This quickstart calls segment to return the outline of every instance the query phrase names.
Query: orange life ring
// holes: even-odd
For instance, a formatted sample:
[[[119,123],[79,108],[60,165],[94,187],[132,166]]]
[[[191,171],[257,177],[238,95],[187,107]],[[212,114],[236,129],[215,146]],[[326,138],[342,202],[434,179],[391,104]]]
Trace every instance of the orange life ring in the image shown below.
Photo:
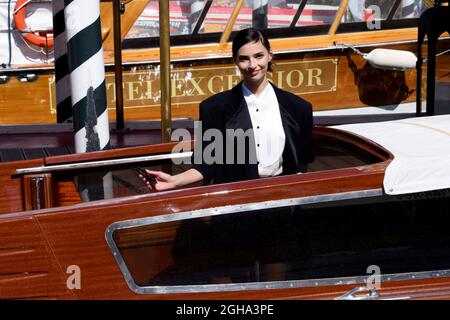
[[[54,44],[53,33],[41,32],[38,35],[32,32],[29,32],[23,35],[23,37],[28,43],[41,47],[47,47],[51,48]],[[16,29],[22,32],[25,32],[29,29],[25,21],[25,16],[27,4],[20,8],[24,3],[29,0],[17,0],[14,10],[15,14],[14,15],[14,22]]]

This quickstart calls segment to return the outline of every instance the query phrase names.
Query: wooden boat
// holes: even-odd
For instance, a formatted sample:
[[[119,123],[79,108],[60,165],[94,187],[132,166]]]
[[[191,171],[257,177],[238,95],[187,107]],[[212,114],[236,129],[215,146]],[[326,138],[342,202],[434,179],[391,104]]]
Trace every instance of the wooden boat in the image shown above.
[[[449,298],[450,260],[448,161],[449,115],[393,121],[314,129],[314,161],[306,173],[215,185],[197,186],[171,191],[152,193],[137,176],[134,167],[140,166],[174,172],[186,169],[190,165],[174,165],[173,158],[189,156],[193,141],[184,141],[182,153],[172,153],[174,143],[53,157],[0,164],[0,298],[117,299],[437,299]],[[414,171],[388,173],[395,161],[415,161]],[[425,141],[429,147],[425,158],[410,153]],[[392,181],[387,177],[402,177]]]
[[[40,157],[30,160],[0,163],[0,298],[132,299],[449,299],[449,180],[449,116],[438,116],[385,122],[314,128],[314,160],[307,173],[224,184],[190,187],[152,194],[137,176],[135,166],[141,166],[173,173],[189,168],[189,164],[175,165],[174,159],[189,157],[194,141],[182,141],[183,153],[173,152],[176,143],[158,144],[82,154]]]
[[[277,5],[269,5],[267,32],[271,40],[276,59],[272,80],[278,86],[293,92],[312,102],[317,119],[325,123],[342,123],[344,117],[351,115],[380,115],[394,118],[402,114],[415,112],[416,70],[390,71],[376,69],[347,46],[352,46],[365,54],[375,48],[403,49],[417,54],[417,34],[418,12],[411,17],[399,14],[400,1],[387,2],[391,6],[383,5],[381,18],[371,21],[380,22],[380,28],[371,30],[369,22],[350,17],[352,12],[347,6],[349,1],[344,1],[339,5],[316,5],[309,0],[299,4],[288,1],[284,7]],[[171,1],[171,19],[174,30],[171,38],[172,84],[172,119],[198,119],[198,102],[208,96],[231,87],[240,80],[230,57],[230,39],[234,30],[251,25],[250,7],[240,1],[204,1],[204,10],[190,31],[184,32],[190,14],[186,7],[180,6],[178,1]],[[155,26],[155,1],[141,0],[127,1],[122,19],[124,110],[126,121],[160,119],[158,30]],[[17,64],[1,71],[2,81],[0,93],[0,125],[56,123],[56,111],[53,64],[45,54],[44,64]],[[110,121],[115,121],[115,90],[113,66],[112,2],[101,2],[102,10],[103,47],[105,55],[108,103]],[[449,55],[440,55],[438,59],[436,75],[438,95],[444,96],[448,89]],[[439,41],[437,52],[441,53],[449,49],[448,34],[444,34]],[[431,1],[423,1],[422,11],[431,6]],[[339,116],[334,120],[326,120],[331,116]],[[150,36],[142,38],[137,37],[146,34]]]

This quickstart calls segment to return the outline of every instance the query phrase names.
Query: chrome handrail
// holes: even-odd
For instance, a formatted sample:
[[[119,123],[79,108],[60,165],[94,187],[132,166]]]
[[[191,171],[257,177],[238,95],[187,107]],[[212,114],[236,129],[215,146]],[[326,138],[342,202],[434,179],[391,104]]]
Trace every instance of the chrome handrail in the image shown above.
[[[65,171],[79,169],[84,169],[88,168],[110,166],[115,165],[135,163],[162,160],[188,158],[192,156],[193,152],[174,153],[154,155],[150,156],[145,156],[126,158],[104,160],[90,161],[58,165],[54,165],[26,168],[17,169],[15,174],[20,175],[42,173]]]

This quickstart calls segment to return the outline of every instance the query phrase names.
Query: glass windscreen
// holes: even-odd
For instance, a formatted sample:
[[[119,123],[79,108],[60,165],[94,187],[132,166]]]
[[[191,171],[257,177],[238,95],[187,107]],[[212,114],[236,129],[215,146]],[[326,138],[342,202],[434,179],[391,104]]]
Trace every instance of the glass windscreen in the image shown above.
[[[301,1],[297,2],[299,3],[293,7],[297,9],[300,5],[301,12],[295,25],[297,27],[308,26],[312,26],[331,25],[335,18],[340,5],[341,0],[308,0],[303,8],[301,6]],[[329,30],[323,28],[323,33],[325,33]]]
[[[196,22],[206,3],[206,1],[200,0],[185,0],[183,1],[169,1],[169,15],[170,33],[172,36],[177,35],[182,35],[191,34],[195,26]],[[144,10],[126,36],[124,39],[154,37],[159,37],[159,0],[150,0]]]
[[[341,4],[340,0],[244,0],[232,28],[235,31],[250,27],[254,27],[267,30],[283,28],[304,27],[314,34],[326,34],[329,28],[335,19]],[[177,1],[170,1],[169,7],[171,36],[192,35],[189,39],[181,43],[186,44],[198,43],[196,41],[218,42],[220,37],[200,37],[209,34],[221,34],[225,29],[239,3],[237,0],[181,0]],[[397,1],[373,0],[349,0],[341,20],[341,24],[356,23],[360,22],[367,23],[367,27],[354,25],[354,31],[365,31],[380,28],[375,22],[387,20],[406,20],[419,17],[430,5],[420,0],[401,0]],[[124,39],[148,38],[159,37],[159,2],[155,0],[150,0],[143,12],[137,19],[133,26]],[[350,32],[349,28],[342,28],[341,32]],[[283,32],[280,36],[284,37],[290,34]],[[400,23],[394,27],[401,27]],[[295,32],[293,28],[290,33]],[[369,25],[373,22],[374,26]],[[204,40],[197,39],[199,37]]]
[[[393,19],[404,19],[419,18],[422,13],[426,10],[432,7],[431,1],[413,0],[402,0],[394,15],[393,14]]]
[[[145,164],[137,164],[129,166],[124,166],[112,168],[108,168],[109,170],[92,169],[74,173],[73,180],[82,201],[85,202],[144,194],[155,192],[146,185],[144,180],[139,177],[138,167],[158,171],[162,171],[171,174],[177,174],[192,167],[190,164],[175,165],[170,161],[159,161],[159,163]]]
[[[401,0],[397,1],[375,0],[350,0],[342,22],[344,23],[353,22],[366,22],[372,20],[401,19],[418,18],[423,11],[429,7],[429,6],[420,0]]]
[[[364,31],[375,31],[399,28],[413,28],[418,26],[418,19],[422,13],[430,7],[430,4],[421,0],[396,0],[392,1],[378,0],[350,0],[341,20],[337,33],[344,33]]]
[[[252,27],[265,29],[284,28],[290,27],[294,20],[296,26],[313,26],[331,24],[337,12],[340,0],[310,0],[306,1],[280,0],[245,0],[240,9],[233,27],[234,31]],[[214,33],[223,32],[231,17],[238,2],[237,0],[186,0],[182,1],[170,1],[169,9],[170,17],[170,32],[171,36],[193,34],[198,22],[199,27],[196,33]],[[159,1],[151,0],[126,36],[126,39],[136,38],[159,37]],[[204,17],[202,14],[205,8]]]
[[[264,203],[248,206],[221,208],[220,215],[212,215],[214,210],[196,217],[196,212],[187,213],[182,220],[140,225],[114,230],[113,240],[135,284],[140,287],[155,286],[183,286],[295,280],[335,278],[357,276],[365,276],[369,266],[377,266],[382,274],[402,273],[450,269],[450,189],[399,196],[378,196],[345,200],[338,200],[308,204],[287,205],[287,201],[279,206],[266,207]]]

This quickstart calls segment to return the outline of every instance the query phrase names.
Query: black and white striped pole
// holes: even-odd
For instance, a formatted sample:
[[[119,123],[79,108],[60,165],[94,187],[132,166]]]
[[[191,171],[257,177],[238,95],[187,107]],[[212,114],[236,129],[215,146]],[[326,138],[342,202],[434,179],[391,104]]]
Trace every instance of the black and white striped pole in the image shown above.
[[[106,95],[105,75],[100,20],[100,0],[64,0],[65,4],[64,14],[67,39],[68,67],[70,75],[73,122],[75,137],[75,149],[76,153],[105,150],[110,148],[109,126]]]
[[[70,88],[70,76],[68,68],[68,61],[66,39],[64,12],[64,0],[52,0],[53,22],[54,44],[55,77],[56,97],[57,123],[72,122],[71,86]]]
[[[204,0],[196,0],[192,2],[191,1],[190,8],[189,25],[189,27],[192,34],[192,31],[195,27],[197,21],[203,9],[204,5],[205,5]]]
[[[411,18],[415,17],[415,15],[418,5],[418,3],[416,3],[416,0],[402,0],[401,7],[402,5],[401,12],[401,17],[404,18]]]
[[[252,22],[252,27],[260,29],[264,29],[268,27],[268,0],[253,0]]]

